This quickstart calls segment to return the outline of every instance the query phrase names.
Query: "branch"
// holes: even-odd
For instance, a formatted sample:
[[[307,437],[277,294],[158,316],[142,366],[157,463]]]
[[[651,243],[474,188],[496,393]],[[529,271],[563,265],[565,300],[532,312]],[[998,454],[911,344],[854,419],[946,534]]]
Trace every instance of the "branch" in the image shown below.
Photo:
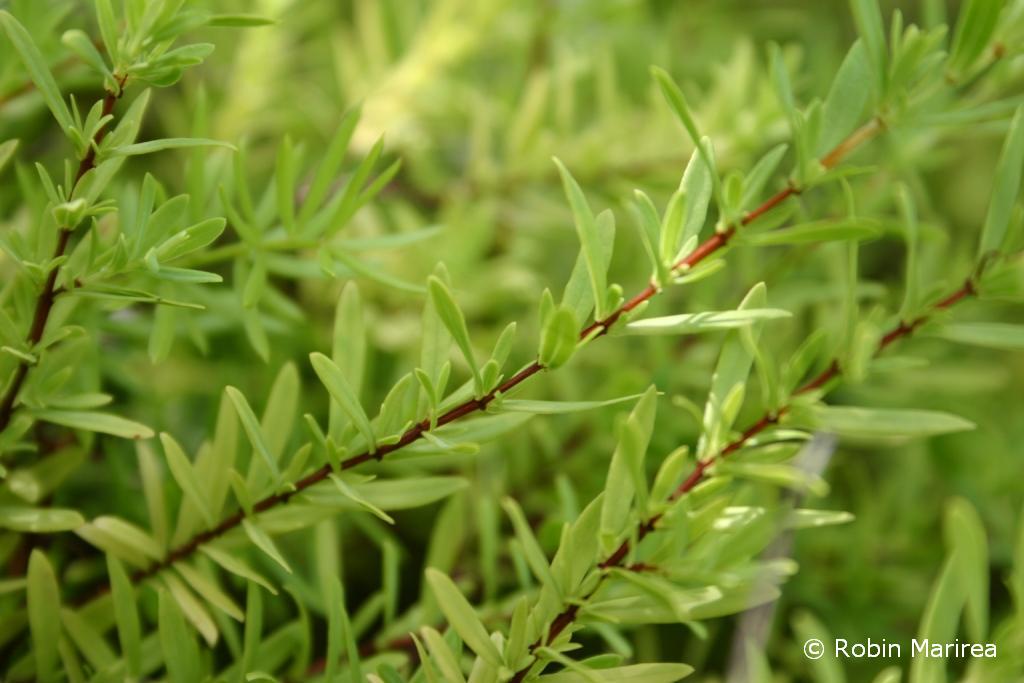
[[[767,413],[749,427],[737,438],[723,447],[719,453],[697,462],[689,476],[675,489],[666,502],[671,504],[688,493],[705,479],[707,470],[719,460],[738,450],[755,436],[779,421],[780,417],[788,411],[790,406],[786,405],[773,413]],[[876,357],[893,343],[908,336],[938,313],[950,308],[967,297],[977,293],[973,281],[969,277],[960,288],[934,304],[927,312],[908,322],[902,321],[880,339],[875,353]],[[597,564],[597,569],[623,568],[634,569],[624,563],[630,551],[655,529],[663,513],[658,513],[637,526],[634,544],[628,538],[605,560]],[[545,645],[551,645],[560,634],[576,620],[581,605],[577,603],[569,606],[556,616],[550,626],[546,637],[538,640],[530,646],[531,651]],[[794,395],[800,395],[825,386],[843,374],[838,360],[834,359],[826,369],[794,391]],[[517,672],[510,683],[520,683],[536,662],[535,658],[531,663]],[[595,586],[580,602],[585,602],[595,594],[609,575],[604,573]]]
[[[417,441],[429,430],[453,422],[471,414],[482,411],[499,396],[507,393],[534,375],[545,369],[541,363],[535,360],[482,397],[470,399],[452,408],[440,416],[432,426],[430,418],[425,419],[409,428],[395,443],[380,445],[372,453],[368,450],[340,462],[340,470],[348,470],[372,460],[380,461],[388,455]],[[763,204],[747,213],[738,222],[711,236],[673,266],[673,270],[692,268],[726,246],[738,228],[748,225],[790,197],[799,193],[797,188],[790,185],[769,198]],[[133,574],[132,579],[136,583],[151,577],[197,551],[200,546],[214,540],[239,526],[245,518],[245,512],[240,509],[212,528],[199,533],[168,553],[165,558]],[[649,283],[646,288],[626,302],[604,319],[596,321],[582,330],[579,335],[581,342],[603,337],[619,319],[659,293],[661,289]],[[254,515],[285,503],[295,495],[328,478],[333,471],[331,464],[326,464],[296,482],[292,487],[266,497],[254,504],[252,510]],[[821,160],[823,166],[830,169],[856,148],[874,137],[883,127],[878,119],[872,119],[839,144]]]
[[[57,294],[56,282],[60,266],[52,266],[49,272],[37,300],[32,324],[25,340],[32,348],[41,341]],[[19,393],[27,377],[30,365],[27,361],[23,360],[18,364],[11,382],[0,401],[0,434],[6,429],[12,418],[16,408],[15,404]],[[73,196],[74,191],[82,177],[96,166],[96,149],[105,136],[110,122],[96,132],[85,156],[81,159],[68,196]],[[126,78],[120,78],[118,92],[107,91],[103,99],[101,118],[112,114],[114,106],[123,93]],[[63,256],[67,249],[73,229],[65,226],[59,229],[57,243],[50,262]]]

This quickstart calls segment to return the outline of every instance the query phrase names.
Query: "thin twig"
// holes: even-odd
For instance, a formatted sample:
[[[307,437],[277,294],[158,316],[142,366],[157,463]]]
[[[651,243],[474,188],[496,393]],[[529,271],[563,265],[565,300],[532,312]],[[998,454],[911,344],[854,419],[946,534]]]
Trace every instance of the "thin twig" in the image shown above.
[[[61,266],[55,265],[50,268],[36,303],[32,324],[26,339],[29,347],[33,347],[41,341],[57,295],[56,280]],[[6,429],[14,414],[18,395],[27,377],[30,366],[29,361],[21,360],[15,371],[13,379],[0,400],[0,434]],[[96,132],[85,155],[80,162],[68,196],[73,196],[74,190],[86,173],[95,168],[96,156],[96,149],[104,138],[109,127],[109,122]],[[120,78],[117,92],[107,91],[103,99],[101,118],[112,114],[114,106],[124,90],[125,78]],[[59,229],[56,246],[51,261],[52,262],[64,256],[68,246],[73,228],[65,226]]]
[[[776,423],[789,409],[788,404],[773,412],[768,412],[749,427],[737,438],[723,447],[719,453],[698,461],[688,477],[682,482],[668,498],[668,503],[674,502],[691,491],[706,478],[707,470],[719,460],[738,450],[754,437]],[[938,313],[951,307],[977,292],[972,279],[967,279],[959,289],[937,302],[921,315],[908,322],[902,321],[879,340],[875,355],[882,353],[888,346],[898,340],[911,335],[914,331]],[[664,513],[659,513],[638,524],[634,542],[627,538],[607,559],[596,564],[599,569],[628,568],[624,563],[630,552],[649,534],[655,530]],[[551,645],[560,634],[575,621],[582,604],[576,603],[567,607],[554,618],[545,637],[532,644],[531,651],[545,645]],[[841,375],[842,371],[838,360],[833,360],[823,371],[794,391],[794,395],[799,395],[824,387]],[[535,658],[531,663],[517,672],[509,683],[520,683],[536,662]],[[609,575],[605,572],[598,580],[595,586],[580,602],[586,602],[595,594]]]

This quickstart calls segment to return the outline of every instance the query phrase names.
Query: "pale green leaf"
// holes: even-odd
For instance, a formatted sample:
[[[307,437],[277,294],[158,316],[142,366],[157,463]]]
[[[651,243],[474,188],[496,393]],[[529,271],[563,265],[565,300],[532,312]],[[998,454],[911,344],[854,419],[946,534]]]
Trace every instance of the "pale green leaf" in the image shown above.
[[[465,319],[461,310],[458,306],[444,281],[433,275],[428,278],[428,289],[436,311],[441,320],[446,327],[462,353],[472,373],[476,395],[481,396],[484,392],[483,381],[475,360]]]
[[[347,378],[338,366],[329,358],[321,353],[315,352],[310,355],[311,363],[316,373],[331,396],[337,403],[366,441],[366,446],[372,454],[376,450],[376,440],[371,423]]]
[[[506,399],[501,402],[501,410],[505,412],[517,412],[535,414],[560,414],[592,410],[621,403],[633,401],[639,398],[644,394],[636,394],[600,401],[550,401],[540,400]]]
[[[154,437],[154,432],[148,427],[139,423],[114,415],[106,413],[87,411],[53,410],[36,410],[31,412],[36,419],[72,428],[102,433],[128,439],[148,439]]]
[[[199,550],[227,571],[238,576],[261,586],[273,595],[277,595],[277,589],[265,578],[235,556],[208,544],[200,545]]]
[[[449,577],[445,573],[429,567],[426,571],[426,579],[438,604],[451,625],[470,649],[493,666],[500,667],[502,663],[501,654],[490,638],[485,628],[472,607]]]
[[[21,59],[30,77],[35,84],[52,114],[66,134],[73,128],[74,122],[70,112],[44,58],[29,33],[15,17],[5,10],[0,10],[0,21]]]
[[[595,316],[599,321],[605,317],[604,305],[606,286],[606,268],[602,254],[602,245],[595,219],[581,188],[560,160],[554,159],[562,180],[564,191],[568,199],[573,215],[577,236],[581,245],[581,252],[586,265],[592,294],[596,308]]]
[[[160,438],[171,474],[185,495],[200,512],[207,526],[213,526],[217,521],[209,506],[192,463],[176,440],[169,434],[161,433]]]
[[[789,311],[769,308],[751,308],[751,309],[727,311],[710,311],[698,313],[676,315],[639,320],[628,324],[623,333],[629,335],[690,334],[727,329],[733,329],[747,326],[759,321],[787,318],[792,315]]]
[[[932,335],[955,342],[996,349],[1015,350],[1024,350],[1024,325],[1008,323],[988,322],[977,322],[975,323],[947,323],[931,331]]]
[[[817,406],[811,410],[817,428],[842,435],[878,437],[903,436],[929,436],[971,430],[976,427],[973,423],[961,417],[944,412],[906,409],[889,409],[842,406]]]
[[[121,651],[125,658],[127,671],[130,676],[137,677],[141,674],[142,660],[141,632],[135,591],[124,567],[114,555],[107,554],[107,566]]]
[[[248,519],[243,519],[242,523],[245,533],[254,544],[268,556],[280,565],[288,573],[292,572],[291,568],[279,551],[269,535],[254,522]]]
[[[1024,169],[1024,107],[1018,107],[1011,123],[996,169],[992,193],[979,244],[979,257],[983,258],[994,252],[998,252],[1003,248],[1011,218],[1011,214],[1020,194],[1022,173]]]
[[[160,590],[159,595],[159,641],[172,683],[194,683],[201,680],[199,665],[199,651],[193,634],[189,631],[177,602],[166,590]]]
[[[281,475],[275,457],[271,452],[259,422],[256,416],[244,395],[236,387],[227,386],[225,391],[235,408],[245,432],[254,450],[271,473],[275,480]]]
[[[589,672],[593,677],[574,671],[567,670],[542,676],[539,680],[545,683],[589,683],[594,680],[604,683],[673,683],[686,677],[694,671],[693,667],[685,664],[665,663],[646,663],[612,668],[594,669]]]
[[[822,114],[822,133],[819,142],[818,153],[824,153],[830,150],[848,135],[854,128],[863,114],[870,89],[871,73],[862,41],[857,40],[847,53],[834,79],[824,102]]]
[[[946,544],[952,554],[951,560],[955,565],[966,594],[966,623],[969,636],[974,642],[984,642],[989,633],[989,561],[988,542],[984,526],[977,512],[969,502],[961,498],[954,498],[945,509],[944,529]]]
[[[202,147],[222,147],[237,151],[233,145],[222,141],[202,138],[167,138],[125,145],[112,149],[108,153],[113,156],[132,156],[148,154],[170,149]]]
[[[3,505],[0,509],[0,528],[26,533],[52,533],[73,530],[86,522],[79,512],[69,509]]]
[[[579,322],[576,318],[572,310],[563,304],[553,311],[546,321],[541,332],[538,354],[538,362],[543,366],[549,368],[556,368],[562,366],[572,357],[577,345],[578,326]]]
[[[27,579],[27,595],[29,628],[32,638],[36,678],[44,683],[60,680],[57,669],[58,654],[57,649],[61,631],[60,606],[60,591],[52,565],[44,552],[37,548],[32,550],[29,560]]]
[[[191,588],[212,605],[221,610],[234,619],[240,622],[244,622],[244,614],[232,598],[225,593],[212,579],[206,576],[201,572],[184,562],[177,562],[174,567]]]

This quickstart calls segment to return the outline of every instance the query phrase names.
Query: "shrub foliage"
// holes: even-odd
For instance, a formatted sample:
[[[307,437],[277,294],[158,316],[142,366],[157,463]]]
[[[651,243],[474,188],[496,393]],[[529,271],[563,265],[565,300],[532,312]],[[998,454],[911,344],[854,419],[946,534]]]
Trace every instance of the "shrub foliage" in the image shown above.
[[[652,3],[579,12],[488,2],[310,4],[272,17],[224,12],[218,2],[98,0],[90,4],[16,1],[0,12],[0,216],[0,560],[0,656],[4,680],[338,680],[390,682],[676,681],[692,673],[771,681],[771,670],[844,681],[841,664],[799,660],[801,642],[860,627],[860,636],[912,617],[920,638],[996,643],[1003,655],[967,664],[972,680],[1016,680],[1024,667],[1024,547],[1005,518],[1004,473],[983,481],[953,470],[941,501],[918,485],[933,471],[920,459],[904,473],[825,467],[840,437],[838,461],[954,444],[977,460],[1006,423],[964,404],[981,391],[1022,408],[1001,384],[986,384],[971,364],[1024,349],[1021,207],[1024,125],[1020,96],[1024,3],[966,0],[948,29],[942,3],[924,2],[919,21],[884,13],[874,0],[850,0],[853,42],[826,75],[795,47],[742,41],[710,84],[711,54],[691,74],[661,42],[680,22],[722,19]],[[869,536],[838,555],[871,566],[888,523],[913,536],[941,516],[945,545],[922,540],[925,565],[908,604],[854,626],[819,603],[833,548],[811,540],[800,575],[787,542],[857,527]],[[744,630],[752,609],[781,602],[791,624],[770,641]],[[998,136],[1002,151],[977,163],[985,191],[953,175],[968,138],[986,151]],[[555,22],[554,37],[528,50],[509,36],[524,22]],[[946,661],[904,661],[911,681],[941,680]],[[1011,567],[1012,606],[990,582],[990,566]],[[856,476],[897,481],[876,498],[849,483]],[[309,86],[333,59],[337,84],[321,92]],[[597,34],[612,47],[596,58],[580,47]],[[663,66],[637,71],[636,55]],[[876,680],[898,680],[899,665]]]

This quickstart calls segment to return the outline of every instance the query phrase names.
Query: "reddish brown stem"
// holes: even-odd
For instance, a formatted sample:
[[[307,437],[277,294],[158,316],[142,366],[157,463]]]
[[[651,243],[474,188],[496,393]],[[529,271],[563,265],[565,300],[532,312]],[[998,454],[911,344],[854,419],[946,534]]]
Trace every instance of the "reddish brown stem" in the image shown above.
[[[789,406],[784,406],[774,413],[767,413],[749,427],[738,437],[722,448],[718,455],[697,462],[690,474],[670,495],[668,502],[674,502],[691,491],[705,478],[707,470],[718,460],[740,449],[754,437],[778,422],[779,418],[789,410]],[[938,312],[947,309],[976,292],[973,282],[969,279],[958,289],[933,305],[930,310],[908,323],[902,321],[881,339],[876,350],[876,356],[892,343],[909,335]],[[663,514],[656,514],[638,525],[635,539],[624,540],[613,553],[597,565],[602,570],[617,568],[646,571],[650,570],[650,565],[639,563],[624,565],[631,549],[656,528]],[[575,621],[580,609],[578,603],[567,607],[555,617],[543,642],[550,645],[567,628]],[[842,373],[838,360],[833,360],[826,369],[794,391],[795,396],[823,387]],[[520,683],[533,665],[533,662],[516,673],[510,683]],[[582,601],[587,600],[596,593],[608,576],[607,572],[599,577],[596,585]],[[531,651],[541,646],[543,641],[539,640],[531,646]]]
[[[33,347],[41,341],[57,295],[56,282],[60,266],[53,266],[49,271],[36,303],[32,324],[26,338],[29,348]],[[15,411],[17,398],[28,375],[29,362],[22,360],[17,367],[11,382],[0,400],[0,434],[7,428]],[[97,131],[85,155],[80,161],[69,195],[73,196],[74,190],[84,175],[95,167],[95,156],[96,148],[102,141],[108,128],[105,126]],[[67,249],[73,228],[61,227],[58,233],[57,243],[51,261],[58,259],[64,255]],[[124,78],[119,80],[119,90],[115,93],[108,91],[103,99],[102,116],[110,115],[116,102],[123,91]]]

